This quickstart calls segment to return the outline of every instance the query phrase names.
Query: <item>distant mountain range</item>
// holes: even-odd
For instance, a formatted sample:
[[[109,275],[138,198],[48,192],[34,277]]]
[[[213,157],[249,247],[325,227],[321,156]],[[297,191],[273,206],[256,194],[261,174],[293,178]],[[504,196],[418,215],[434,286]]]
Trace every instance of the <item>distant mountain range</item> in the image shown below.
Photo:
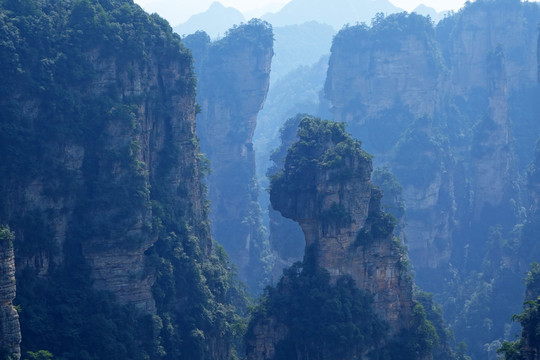
[[[412,11],[425,16],[430,16],[432,20],[436,23],[437,23],[445,17],[449,12],[449,11],[438,12],[434,9],[423,4],[421,4],[418,6]]]
[[[246,20],[241,12],[232,7],[226,7],[217,1],[212,3],[210,7],[205,12],[193,15],[184,23],[173,28],[175,32],[181,35],[186,35],[191,34],[199,30],[203,30],[213,39],[220,36],[223,36],[226,31],[234,25],[242,23]]]
[[[260,17],[276,27],[302,24],[308,22],[314,21],[332,26],[336,31],[342,28],[345,24],[354,24],[364,22],[369,24],[376,13],[381,12],[387,14],[402,12],[403,9],[396,7],[388,0],[335,0],[331,2],[324,0],[293,0],[276,13],[268,13]],[[181,35],[191,34],[198,30],[204,30],[212,39],[221,36],[231,27],[247,20],[241,12],[232,7],[226,7],[216,1],[205,12],[194,15],[186,22],[175,27],[174,31]],[[432,8],[420,4],[414,11],[423,15],[429,15],[433,21],[437,22],[444,17],[444,13],[438,13]]]
[[[293,0],[275,14],[266,14],[262,18],[270,23],[274,26],[280,26],[296,24],[300,24],[309,21],[315,21],[328,24],[338,30],[344,25],[348,23],[353,24],[363,22],[369,23],[376,13],[381,12],[386,14],[404,11],[385,0],[336,0],[332,1],[322,0]]]

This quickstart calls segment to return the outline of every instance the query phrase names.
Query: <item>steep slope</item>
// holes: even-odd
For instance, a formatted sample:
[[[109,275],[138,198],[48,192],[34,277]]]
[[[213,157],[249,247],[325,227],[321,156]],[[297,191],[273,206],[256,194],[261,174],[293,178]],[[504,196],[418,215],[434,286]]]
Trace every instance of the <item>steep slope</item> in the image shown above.
[[[394,224],[392,217],[382,212],[380,202],[382,194],[370,185],[371,158],[360,146],[360,142],[351,138],[344,130],[344,125],[306,117],[299,124],[297,141],[289,148],[283,169],[273,176],[270,193],[272,206],[284,216],[298,222],[304,232],[307,250],[303,263],[297,263],[287,270],[276,288],[268,289],[260,310],[253,318],[248,333],[248,359],[265,359],[316,356],[329,359],[352,359],[366,356],[376,358],[385,354],[391,358],[416,359],[430,358],[430,351],[435,342],[436,335],[432,326],[427,322],[421,305],[413,303],[411,278],[407,273],[403,250],[392,234]]]
[[[3,2],[1,7],[2,39],[1,130],[0,223],[8,224],[16,234],[15,247],[18,288],[17,303],[25,310],[21,313],[22,351],[50,350],[55,357],[104,359],[178,358],[226,357],[231,351],[224,326],[211,325],[208,314],[216,321],[231,319],[235,309],[227,303],[231,282],[226,258],[222,251],[216,251],[210,233],[195,127],[195,82],[190,55],[165,21],[156,15],[148,15],[130,1],[111,0]]]
[[[234,25],[242,23],[245,19],[241,12],[231,7],[225,7],[218,1],[212,3],[208,9],[205,12],[191,16],[187,21],[174,27],[174,31],[179,34],[184,35],[191,34],[197,31],[203,31],[210,35],[213,38],[225,35],[226,31]]]
[[[446,24],[439,33],[443,52],[450,67],[452,82],[455,92],[460,95],[465,95],[476,87],[486,88],[488,80],[488,74],[485,69],[486,56],[499,45],[508,57],[506,60],[508,89],[511,92],[524,86],[529,86],[536,83],[537,75],[536,66],[537,62],[535,53],[537,37],[535,31],[538,20],[538,4],[514,0],[512,1],[483,1],[468,3],[457,15],[445,19]]]
[[[453,215],[447,210],[441,213],[440,202],[447,201],[438,195],[443,191],[451,194],[452,182],[451,173],[443,177],[440,172],[448,173],[447,165],[450,160],[445,153],[445,144],[431,139],[436,137],[437,125],[430,120],[440,108],[439,92],[444,81],[444,65],[441,60],[431,23],[425,18],[416,14],[398,14],[378,19],[370,29],[361,25],[343,29],[334,39],[325,88],[325,93],[332,105],[333,118],[337,121],[345,121],[354,135],[362,139],[366,149],[374,154],[377,164],[389,163],[404,186],[409,225],[407,229],[411,257],[416,266],[436,266],[447,261],[449,255],[447,249],[451,237],[448,227]],[[436,238],[439,245],[439,251],[432,252]]]
[[[257,202],[258,188],[255,176],[255,158],[252,140],[258,114],[262,107],[268,91],[271,61],[273,54],[273,41],[272,28],[268,23],[257,20],[253,20],[246,24],[230,29],[226,37],[212,44],[204,33],[197,33],[184,39],[187,45],[193,51],[199,83],[197,100],[201,107],[201,111],[197,118],[197,127],[201,142],[201,150],[210,160],[212,171],[207,180],[211,209],[212,231],[217,241],[222,244],[238,268],[240,276],[253,291],[259,291],[265,284],[265,277],[268,270],[264,259],[269,253],[262,223],[260,207]]]
[[[300,226],[292,220],[284,217],[269,204],[268,206],[269,228],[269,241],[275,260],[272,272],[272,279],[278,279],[282,276],[283,269],[292,265],[303,258],[305,247],[305,242],[304,235]],[[280,128],[280,138],[281,142],[280,146],[273,151],[270,159],[273,165],[267,170],[267,175],[270,179],[278,173],[283,168],[289,147],[297,140],[296,134],[300,122],[308,115],[302,114],[296,116],[288,119]]]
[[[20,348],[21,336],[19,320],[18,314],[12,303],[15,298],[16,293],[15,272],[15,262],[13,246],[14,237],[8,228],[0,227],[0,326],[0,357],[5,358],[12,357],[16,359],[20,358],[21,353]]]
[[[262,18],[270,23],[274,26],[281,26],[297,24],[301,24],[307,21],[315,21],[333,26],[338,31],[342,26],[349,23],[353,24],[361,22],[369,23],[376,13],[382,12],[388,14],[400,11],[400,9],[396,7],[390,2],[386,0],[366,0],[351,2],[353,1],[341,0],[330,3],[322,0],[313,1],[301,0],[293,0],[288,3],[278,12],[274,14],[266,14]]]
[[[531,160],[538,131],[538,86],[536,82],[536,50],[537,32],[534,27],[540,20],[540,9],[536,3],[521,3],[517,1],[478,1],[468,4],[459,12],[442,20],[436,28],[426,19],[414,14],[400,14],[377,18],[372,27],[356,26],[343,29],[334,40],[325,90],[335,119],[347,123],[352,134],[363,140],[365,149],[374,154],[376,165],[387,165],[402,185],[407,214],[406,236],[418,283],[422,288],[436,293],[435,298],[442,302],[447,317],[453,325],[458,340],[467,340],[474,358],[495,358],[496,345],[513,331],[509,318],[519,305],[516,300],[521,292],[520,274],[528,266],[518,254],[519,241],[526,241],[519,233],[528,207],[522,179]]]
[[[350,276],[359,288],[376,295],[374,305],[381,317],[390,324],[392,331],[397,332],[410,321],[412,305],[412,285],[408,281],[405,267],[399,267],[403,259],[398,246],[392,240],[393,220],[381,212],[380,201],[382,194],[371,186],[370,178],[372,170],[370,155],[360,149],[360,143],[344,136],[344,129],[337,126],[306,119],[300,122],[298,133],[299,140],[293,144],[288,153],[283,172],[277,173],[272,180],[270,197],[273,208],[277,210],[285,217],[299,223],[305,235],[306,247],[314,245],[318,248],[317,263],[329,272],[332,282],[345,275]]]

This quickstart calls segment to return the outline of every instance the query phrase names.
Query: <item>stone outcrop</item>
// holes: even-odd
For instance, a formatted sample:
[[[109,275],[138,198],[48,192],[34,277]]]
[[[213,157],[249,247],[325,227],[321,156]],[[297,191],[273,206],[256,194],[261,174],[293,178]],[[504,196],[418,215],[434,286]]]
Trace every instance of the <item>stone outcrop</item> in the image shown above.
[[[365,290],[374,295],[374,307],[381,317],[389,323],[393,332],[397,332],[409,323],[412,307],[412,284],[408,276],[406,267],[402,265],[404,255],[392,236],[393,224],[389,217],[382,213],[380,201],[382,196],[380,191],[373,188],[370,179],[372,170],[371,159],[356,143],[345,145],[334,139],[321,139],[322,144],[318,148],[310,150],[312,156],[317,154],[323,157],[343,146],[353,147],[339,155],[338,165],[320,165],[316,168],[302,167],[288,156],[282,177],[273,181],[270,195],[272,206],[284,216],[298,222],[305,234],[306,248],[316,244],[318,251],[318,264],[329,272],[332,282],[345,275],[351,276],[358,288]]]
[[[473,179],[474,197],[473,220],[478,221],[482,220],[483,212],[488,208],[497,209],[500,217],[514,218],[511,211],[506,213],[502,207],[508,207],[508,197],[519,199],[519,194],[515,194],[511,184],[518,177],[511,137],[511,124],[508,112],[508,102],[506,68],[505,56],[500,46],[486,57],[487,88],[489,104],[486,116],[479,122],[472,147],[472,161],[474,172]],[[490,217],[494,216],[491,212]]]
[[[193,142],[195,123],[195,98],[181,87],[192,80],[189,54],[179,58],[167,58],[154,51],[145,62],[135,59],[126,62],[116,55],[110,55],[101,47],[85,53],[84,60],[91,64],[95,76],[85,89],[71,87],[72,92],[85,92],[91,102],[107,94],[112,87],[118,87],[118,95],[127,100],[123,104],[124,108],[110,108],[108,118],[102,118],[96,139],[100,144],[70,138],[64,143],[54,143],[54,139],[49,140],[50,152],[41,155],[45,158],[53,158],[59,171],[57,176],[38,172],[32,179],[26,179],[25,183],[10,184],[5,188],[9,193],[8,207],[14,215],[36,214],[43,219],[43,226],[48,227],[50,248],[44,250],[45,244],[38,244],[38,250],[17,258],[19,271],[31,266],[41,276],[46,277],[52,264],[59,266],[64,263],[63,253],[51,249],[64,249],[66,242],[81,240],[82,253],[92,269],[91,274],[95,289],[112,291],[121,303],[132,304],[153,314],[156,310],[151,289],[154,275],[146,268],[144,252],[157,240],[151,228],[152,214],[150,188],[159,181],[180,204],[192,204],[194,215],[202,219],[202,194],[196,172],[186,177],[183,172],[197,167],[197,147]],[[179,164],[165,175],[160,168],[168,161],[166,151],[171,142],[178,148]],[[35,241],[23,222],[12,226],[21,244]],[[38,103],[27,116],[29,121],[40,122],[40,108],[46,105]],[[149,94],[159,94],[159,101],[149,102]],[[78,226],[84,223],[88,232],[82,235]],[[178,188],[183,188],[188,197],[178,195]],[[36,104],[36,99],[28,99],[26,104]],[[69,189],[65,188],[66,176],[70,180]],[[15,220],[2,218],[11,224]]]
[[[133,305],[147,313],[157,313],[152,290],[155,278],[155,269],[148,265],[146,252],[157,240],[161,224],[157,224],[155,210],[157,203],[170,202],[176,221],[182,219],[194,235],[204,235],[199,225],[207,220],[204,206],[205,196],[199,172],[199,151],[195,133],[195,82],[191,55],[165,21],[153,19],[134,4],[130,11],[133,16],[139,16],[141,29],[136,36],[115,22],[118,33],[114,39],[89,36],[85,17],[95,11],[91,3],[80,3],[72,9],[63,3],[56,10],[67,18],[83,16],[75,22],[65,25],[74,49],[61,53],[54,43],[44,45],[43,56],[59,52],[70,69],[51,63],[45,71],[31,59],[21,58],[19,66],[28,74],[44,75],[40,89],[34,92],[32,79],[15,79],[9,95],[0,100],[3,109],[11,109],[5,124],[27,134],[25,148],[17,143],[7,145],[6,161],[15,164],[0,178],[0,194],[5,203],[0,212],[0,221],[8,224],[17,235],[15,242],[17,273],[29,270],[45,281],[76,258],[87,263],[94,289],[111,291],[121,304]],[[203,256],[209,256],[212,248],[211,238],[207,234],[199,238]],[[110,22],[119,21],[115,5],[110,10]],[[133,43],[114,44],[123,38],[130,38]],[[17,165],[19,161],[25,161],[30,171]],[[150,33],[160,37],[159,41],[150,40]],[[63,34],[42,34],[51,38]],[[22,133],[14,133],[14,142]],[[27,50],[20,44],[20,54]],[[44,16],[37,7],[36,14]]]
[[[269,240],[272,252],[274,256],[274,264],[272,272],[272,278],[276,280],[280,278],[284,269],[290,266],[294,263],[302,260],[305,248],[305,241],[303,232],[297,223],[290,219],[282,216],[278,211],[274,210],[271,205],[268,206],[269,226]],[[274,165],[268,169],[267,175],[270,179],[283,168],[288,149],[297,138],[296,133],[299,123],[306,115],[300,114],[287,120],[280,129],[281,145],[273,151],[270,159]]]
[[[15,268],[15,261],[13,243],[14,238],[9,229],[0,226],[0,350],[3,355],[11,356],[16,359],[19,359],[21,354],[20,348],[21,336],[18,313],[12,303],[16,295]]]
[[[500,226],[503,234],[508,234],[524,220],[526,199],[522,179],[527,170],[538,131],[536,102],[537,94],[537,25],[540,20],[539,4],[516,1],[479,1],[466,4],[460,11],[445,18],[436,27],[413,14],[398,14],[376,19],[372,27],[360,26],[344,28],[334,39],[325,89],[335,119],[347,122],[351,134],[363,141],[363,147],[375,156],[374,165],[389,167],[402,185],[407,213],[405,230],[410,256],[415,269],[417,282],[424,290],[447,294],[457,293],[458,284],[476,271],[486,274],[499,268],[517,275],[517,261],[510,261],[507,254],[482,262],[490,245],[490,228]],[[494,341],[487,336],[503,336],[502,315],[491,335],[486,335],[478,344]],[[450,309],[455,309],[456,304],[440,299]],[[483,351],[479,345],[470,352],[476,355]],[[465,297],[457,300],[461,304],[469,300]],[[470,336],[456,333],[456,337]]]
[[[486,56],[499,46],[503,49],[505,54],[520,54],[520,56],[507,56],[506,63],[507,83],[508,91],[512,92],[521,88],[534,85],[537,79],[536,58],[537,25],[539,17],[538,4],[515,1],[488,2],[470,3],[456,15],[445,20],[443,26],[439,26],[441,35],[441,47],[449,65],[453,93],[467,96],[475,88],[485,88],[490,76],[485,67]],[[443,28],[453,22],[452,31],[446,32]]]
[[[273,359],[276,352],[276,345],[286,337],[288,333],[287,327],[282,324],[274,317],[270,317],[270,318],[262,320],[255,325],[252,330],[252,337],[248,341],[248,360],[258,360]]]
[[[388,325],[388,340],[404,332],[412,331],[413,317],[412,281],[405,264],[406,256],[398,240],[392,233],[395,224],[392,217],[381,210],[381,192],[372,186],[370,179],[372,170],[371,156],[360,148],[360,143],[345,133],[343,125],[305,116],[300,122],[297,141],[290,147],[283,168],[272,176],[270,195],[272,207],[286,218],[294,220],[302,229],[309,254],[305,255],[304,261],[323,269],[329,276],[330,285],[337,286],[341,280],[352,279],[355,287],[373,297],[373,312]],[[270,314],[257,315],[250,325],[248,340],[248,359],[273,359],[281,340],[287,339],[291,330]],[[382,344],[370,343],[367,349],[357,344],[349,344],[347,353],[354,358],[371,347],[376,350]],[[286,298],[291,275],[286,272],[276,291]],[[295,309],[286,309],[288,316],[296,316]],[[280,314],[280,307],[273,310]],[[309,320],[300,317],[300,322]]]
[[[8,224],[17,236],[14,242],[17,277],[20,281],[17,302],[29,310],[20,315],[24,348],[49,350],[56,357],[84,357],[103,358],[103,352],[116,348],[119,352],[109,356],[160,358],[182,352],[182,357],[227,358],[233,350],[228,342],[229,323],[223,319],[233,316],[234,310],[228,290],[234,287],[225,254],[215,252],[209,224],[206,191],[201,179],[203,165],[196,133],[196,84],[192,55],[164,19],[148,14],[131,1],[93,1],[71,2],[47,0],[22,6],[17,3],[0,4],[1,40],[9,42],[10,57],[0,57],[3,80],[0,89],[1,126],[0,224]],[[58,312],[72,314],[58,324],[58,331],[43,334]],[[32,322],[32,310],[41,313],[39,325]],[[106,346],[95,347],[105,336],[110,343]],[[243,293],[240,289],[234,302],[243,303]],[[63,335],[84,333],[72,341]],[[108,330],[87,329],[100,327],[105,321]],[[139,355],[127,355],[126,348]],[[164,328],[166,340],[159,339]],[[223,305],[232,311],[221,311]]]
[[[375,155],[376,164],[390,166],[404,187],[408,226],[406,230],[411,258],[417,269],[444,267],[456,253],[452,249],[456,230],[460,237],[476,238],[488,228],[479,229],[486,218],[497,216],[497,221],[510,229],[520,216],[521,198],[515,183],[519,177],[516,156],[513,145],[514,131],[523,132],[522,125],[511,125],[520,121],[523,116],[513,119],[511,112],[519,106],[508,103],[515,92],[532,87],[536,79],[536,55],[533,50],[537,36],[533,25],[540,19],[540,10],[536,4],[513,2],[479,2],[467,5],[460,12],[443,20],[435,30],[429,21],[415,14],[399,14],[375,20],[371,28],[359,26],[343,29],[334,40],[325,90],[327,98],[331,101],[334,119],[347,122],[352,134],[362,140],[366,149]],[[516,20],[521,26],[512,26]]]
[[[452,234],[448,226],[454,221],[452,211],[441,211],[440,203],[447,200],[440,195],[445,193],[453,197],[453,181],[448,156],[437,146],[432,146],[430,139],[438,126],[430,121],[441,109],[441,99],[445,95],[446,67],[437,43],[433,26],[427,18],[414,14],[397,14],[375,20],[371,28],[356,26],[343,29],[334,39],[325,88],[325,95],[330,101],[334,121],[346,121],[352,134],[362,140],[365,149],[374,154],[377,165],[388,165],[394,171],[404,188],[403,196],[406,202],[408,225],[406,229],[411,257],[417,266],[436,267],[449,261],[449,248]],[[425,178],[417,179],[420,172],[430,172]],[[427,147],[423,149],[417,147],[420,139]]]
[[[380,19],[374,22],[372,29],[364,26],[347,27],[338,33],[333,42],[328,74],[325,86],[326,97],[332,101],[332,112],[334,120],[359,125],[372,121],[382,113],[398,104],[405,107],[414,117],[432,116],[436,110],[443,67],[436,45],[433,28],[427,19],[414,13],[402,18],[404,27],[394,32],[383,27],[400,16],[392,15],[387,19]],[[354,38],[354,46],[349,46],[351,38]]]
[[[215,239],[222,244],[238,268],[240,276],[254,292],[262,288],[267,270],[261,260],[268,255],[268,246],[262,226],[261,211],[257,203],[258,189],[256,178],[255,157],[252,140],[256,125],[258,112],[262,109],[269,87],[270,69],[273,52],[273,37],[271,25],[255,19],[248,23],[231,29],[223,39],[212,43],[205,33],[197,33],[185,38],[186,45],[192,50],[195,60],[195,69],[198,79],[198,93],[197,100],[202,110],[197,117],[197,130],[201,144],[201,150],[211,162],[211,171],[206,180],[208,187],[211,210],[212,230]]]

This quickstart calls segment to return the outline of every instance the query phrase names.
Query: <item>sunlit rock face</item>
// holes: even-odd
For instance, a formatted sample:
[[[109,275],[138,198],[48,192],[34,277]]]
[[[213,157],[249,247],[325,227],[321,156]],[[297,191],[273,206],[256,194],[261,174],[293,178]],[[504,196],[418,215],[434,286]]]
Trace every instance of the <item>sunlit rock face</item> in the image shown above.
[[[403,186],[407,213],[406,233],[411,258],[417,270],[424,269],[444,268],[451,262],[461,262],[466,255],[461,249],[468,244],[476,255],[481,253],[478,237],[487,234],[486,222],[499,223],[509,230],[522,215],[522,195],[517,184],[525,169],[535,140],[530,134],[538,131],[534,120],[520,110],[526,107],[536,82],[536,50],[537,32],[535,26],[540,18],[538,4],[513,2],[480,2],[467,5],[457,13],[444,19],[435,27],[427,18],[414,14],[398,14],[375,19],[371,27],[355,26],[344,28],[334,39],[325,90],[335,120],[345,121],[353,135],[362,140],[365,149],[375,155],[375,165],[388,165]]]
[[[371,158],[355,143],[348,153],[339,157],[336,164],[303,167],[288,155],[282,175],[273,182],[270,195],[273,208],[286,217],[298,222],[305,235],[306,247],[316,246],[318,264],[329,272],[332,282],[343,276],[351,276],[357,287],[374,295],[374,306],[379,315],[390,324],[391,329],[395,332],[406,326],[411,315],[412,303],[412,283],[403,264],[404,254],[397,241],[393,239],[393,224],[388,216],[382,212],[380,202],[382,195],[380,191],[373,188],[370,180],[372,169]],[[310,155],[322,155],[344,146],[344,142],[334,139],[323,139],[315,148],[310,150]]]
[[[370,179],[372,171],[371,157],[361,147],[359,142],[351,138],[344,130],[343,125],[306,116],[300,122],[296,140],[289,149],[282,169],[272,175],[270,194],[271,206],[283,216],[298,223],[303,231],[307,250],[303,264],[311,263],[328,273],[330,285],[337,286],[341,280],[352,279],[353,286],[372,297],[374,315],[388,325],[387,341],[400,333],[409,331],[413,317],[412,281],[405,263],[405,253],[398,239],[393,236],[394,222],[393,218],[381,210],[382,193],[372,185]],[[290,329],[274,315],[263,314],[253,319],[248,336],[248,358],[254,360],[275,358],[276,350],[289,335]],[[383,343],[371,343],[366,347],[351,345],[348,359],[356,358],[361,353],[376,349]],[[276,291],[286,298],[291,274],[285,271]]]
[[[262,108],[269,88],[270,71],[273,54],[273,35],[271,26],[264,22],[253,20],[246,24],[230,29],[225,37],[212,43],[206,34],[199,32],[185,38],[186,45],[193,51],[198,82],[198,91],[197,100],[201,110],[197,117],[197,133],[200,138],[201,150],[210,160],[211,171],[206,180],[208,186],[211,211],[212,231],[215,238],[225,248],[238,269],[239,275],[248,285],[252,291],[260,291],[265,280],[266,266],[262,260],[268,256],[269,249],[262,226],[261,210],[258,205],[258,188],[256,178],[255,156],[252,140],[257,122],[257,115]]]
[[[78,54],[84,80],[70,79],[60,85],[43,86],[42,93],[29,91],[30,84],[24,83],[14,87],[12,93],[2,99],[4,107],[16,100],[11,116],[27,124],[29,131],[27,146],[39,149],[27,158],[30,171],[12,172],[9,178],[1,180],[0,189],[5,205],[0,215],[0,223],[8,223],[16,235],[17,271],[31,270],[41,278],[46,278],[75,256],[82,256],[89,266],[94,289],[111,291],[121,304],[131,304],[147,312],[156,313],[152,290],[155,276],[153,268],[147,266],[145,252],[156,241],[158,228],[154,227],[151,191],[166,193],[191,223],[197,224],[205,219],[203,191],[198,170],[198,146],[195,140],[195,84],[191,56],[178,39],[145,44],[145,56],[128,58],[124,53],[112,51],[106,44],[87,41]],[[55,96],[59,103],[63,99],[60,94],[71,100],[61,106],[47,98]],[[205,253],[210,253],[211,245],[207,238],[202,245]],[[62,77],[57,70],[50,70],[51,79]]]
[[[495,277],[501,268],[517,277],[528,267],[522,260],[511,259],[517,247],[508,252],[493,250],[493,229],[500,229],[508,238],[515,237],[523,224],[530,235],[521,238],[532,248],[532,223],[524,220],[534,218],[535,184],[529,181],[532,196],[524,189],[540,127],[538,121],[537,48],[540,7],[535,3],[512,1],[478,1],[468,3],[458,12],[449,15],[435,26],[427,19],[411,14],[399,14],[376,18],[371,27],[355,26],[342,29],[334,39],[325,90],[334,119],[346,122],[351,133],[362,141],[364,149],[374,155],[374,167],[387,166],[402,185],[406,212],[404,231],[417,282],[423,289],[440,294],[445,312],[466,317],[455,310],[471,300],[470,295],[447,297],[457,292],[463,282],[478,272]],[[484,332],[455,327],[456,337],[466,339],[478,336],[477,344],[485,344],[504,337],[506,319],[513,315],[510,311],[505,315],[491,315],[497,324]],[[482,345],[472,345],[475,356],[483,351]],[[508,295],[507,302],[512,303],[515,295]]]

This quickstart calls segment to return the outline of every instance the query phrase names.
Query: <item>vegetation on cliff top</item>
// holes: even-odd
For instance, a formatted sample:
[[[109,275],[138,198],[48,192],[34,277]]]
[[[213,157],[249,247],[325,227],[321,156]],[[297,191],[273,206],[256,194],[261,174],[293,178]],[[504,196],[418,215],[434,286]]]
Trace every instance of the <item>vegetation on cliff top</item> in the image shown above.
[[[0,156],[0,198],[9,200],[35,178],[44,186],[43,201],[66,206],[61,209],[42,211],[41,204],[25,204],[18,201],[1,201],[0,220],[18,231],[15,246],[16,259],[27,268],[19,269],[17,303],[21,309],[22,351],[29,358],[49,352],[57,359],[207,359],[216,356],[234,356],[234,343],[241,337],[242,320],[236,307],[245,307],[245,294],[236,281],[225,253],[220,248],[212,250],[206,210],[199,211],[193,203],[171,200],[188,191],[182,181],[172,194],[166,178],[174,168],[198,187],[197,141],[188,122],[174,129],[187,136],[194,157],[191,164],[181,163],[180,146],[169,132],[165,140],[167,151],[155,155],[161,159],[154,178],[149,178],[150,167],[140,160],[142,147],[136,140],[141,130],[139,106],[141,102],[166,122],[180,109],[169,109],[163,96],[185,96],[194,100],[195,86],[191,56],[165,20],[156,15],[148,15],[130,0],[6,0],[0,2]],[[157,315],[149,315],[131,306],[121,306],[112,294],[95,290],[91,280],[91,269],[82,253],[82,243],[97,238],[122,240],[109,246],[129,247],[156,238],[155,246],[147,251],[147,272],[157,275],[153,290],[157,308]],[[121,87],[155,64],[169,61],[184,71],[183,77],[171,88],[156,88],[136,96],[127,96]],[[96,89],[97,67],[110,64],[113,70],[126,75],[126,79],[116,79],[109,88]],[[73,219],[67,223],[66,241],[59,245],[51,225],[74,203]],[[83,149],[81,170],[77,173],[58,160],[71,145]],[[32,264],[52,258],[46,276],[38,275]],[[125,232],[142,221],[142,239],[133,237]],[[116,137],[106,132],[107,126],[116,126],[123,135]],[[180,110],[195,113],[194,107]],[[143,217],[151,211],[152,218]]]
[[[355,156],[359,156],[366,161],[370,160],[371,156],[361,148],[361,142],[352,138],[345,130],[345,124],[310,117],[306,117],[300,121],[297,133],[298,140],[289,148],[284,166],[284,169],[271,176],[271,197],[278,196],[297,190],[309,191],[314,189],[317,180],[316,173],[321,168],[334,170],[333,177],[337,180],[344,180],[353,176],[345,165],[349,161]]]
[[[438,330],[431,324],[421,303],[416,301],[412,310],[412,321],[397,334],[390,334],[388,326],[376,313],[372,305],[372,295],[358,289],[351,277],[341,277],[332,286],[328,272],[318,265],[318,249],[316,243],[306,249],[303,263],[297,263],[287,270],[276,287],[268,287],[251,321],[247,336],[248,342],[254,339],[254,329],[266,319],[274,318],[285,327],[285,338],[277,344],[275,359],[294,359],[298,358],[333,359],[355,358],[366,354],[373,359],[421,359],[435,348],[449,360],[454,356],[450,349],[443,349],[447,344],[447,338],[441,317],[436,314],[430,299],[424,302],[429,306],[429,317],[437,321]],[[371,156],[361,149],[361,143],[345,132],[344,124],[304,116],[299,123],[296,141],[289,147],[283,169],[271,177],[271,199],[293,191],[307,190],[315,192],[316,176],[322,170],[345,171],[345,176],[336,176],[339,182],[353,177],[348,168],[348,162],[358,158],[370,165]],[[392,216],[373,210],[370,225],[365,230],[365,238],[386,238],[391,234],[395,224]],[[335,204],[319,214],[322,225],[329,221],[334,222],[346,221],[350,216],[344,208]],[[299,118],[290,120],[288,125],[293,126]],[[372,201],[379,202],[378,191],[376,197]],[[440,337],[444,346],[438,346]],[[436,333],[441,330],[441,337]],[[363,245],[368,245],[364,240]]]
[[[258,19],[253,19],[249,22],[232,27],[224,37],[214,42],[202,31],[183,38],[184,43],[192,51],[195,62],[195,71],[198,76],[198,89],[197,100],[202,106],[197,119],[197,128],[200,139],[201,151],[207,155],[213,167],[212,172],[207,179],[211,208],[212,232],[216,240],[224,247],[238,267],[238,274],[247,285],[250,292],[259,294],[268,282],[272,259],[267,239],[266,229],[263,225],[261,208],[257,200],[260,190],[255,177],[255,168],[251,139],[254,128],[255,115],[265,98],[269,76],[269,68],[273,47],[273,34],[271,25]]]

